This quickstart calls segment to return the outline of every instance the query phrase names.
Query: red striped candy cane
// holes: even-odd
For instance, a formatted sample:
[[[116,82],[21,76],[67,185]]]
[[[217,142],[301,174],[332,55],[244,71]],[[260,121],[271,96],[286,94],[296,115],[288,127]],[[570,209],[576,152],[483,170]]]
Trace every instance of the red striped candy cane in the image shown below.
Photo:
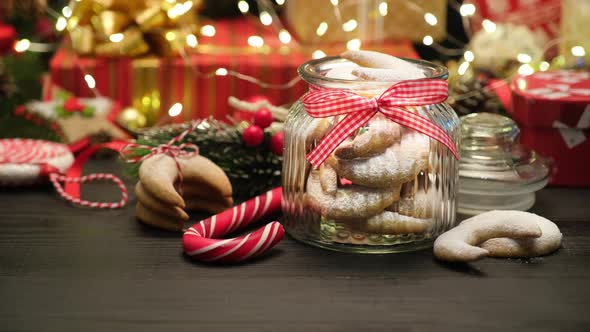
[[[188,229],[183,236],[183,248],[185,253],[196,260],[207,262],[239,262],[259,255],[267,251],[280,241],[284,235],[283,227],[278,222],[274,221],[259,229],[244,236],[228,239],[218,239],[224,236],[246,226],[263,217],[279,211],[281,207],[281,193],[282,189],[278,187],[230,209],[199,222]]]

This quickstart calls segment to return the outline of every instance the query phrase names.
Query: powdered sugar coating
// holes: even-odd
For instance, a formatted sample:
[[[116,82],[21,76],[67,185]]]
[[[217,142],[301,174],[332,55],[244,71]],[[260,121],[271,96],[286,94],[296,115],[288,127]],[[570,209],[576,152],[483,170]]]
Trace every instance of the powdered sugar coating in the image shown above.
[[[392,82],[396,82],[415,79],[425,78],[426,76],[424,72],[416,67],[410,70],[404,69],[393,69],[373,68],[369,68],[362,67],[352,70],[352,75],[359,78],[363,80],[375,81]]]
[[[351,185],[339,189],[333,194],[324,192],[320,183],[319,172],[314,170],[310,175],[307,182],[307,188],[306,201],[312,206],[318,209],[322,216],[331,219],[364,219],[376,215],[381,212],[395,201],[399,199],[400,187],[384,189],[377,189]]]
[[[483,248],[477,247],[480,243],[493,238],[501,238],[505,237],[514,238],[537,238],[541,236],[542,232],[538,224],[538,220],[545,219],[535,214],[521,211],[509,211],[496,210],[483,213],[465,220],[456,227],[444,233],[437,238],[434,244],[434,255],[439,259],[447,261],[457,261],[468,262],[477,260],[489,255],[489,251]]]
[[[339,175],[357,184],[373,188],[386,188],[395,185],[399,185],[412,179],[422,170],[426,168],[428,164],[429,144],[429,138],[418,133],[409,132],[402,137],[400,142],[393,145],[380,154],[369,158],[359,158],[347,160],[337,158],[337,164],[335,167]]]
[[[432,219],[423,219],[402,215],[396,212],[384,211],[382,213],[370,218],[366,222],[366,231],[372,233],[393,234],[391,235],[400,234],[407,234],[412,233],[416,234],[423,233],[432,225]]]
[[[559,249],[563,236],[556,224],[545,218],[539,217],[536,220],[542,232],[541,237],[529,239],[496,238],[485,241],[480,247],[489,251],[489,256],[496,257],[531,257],[547,255]]]

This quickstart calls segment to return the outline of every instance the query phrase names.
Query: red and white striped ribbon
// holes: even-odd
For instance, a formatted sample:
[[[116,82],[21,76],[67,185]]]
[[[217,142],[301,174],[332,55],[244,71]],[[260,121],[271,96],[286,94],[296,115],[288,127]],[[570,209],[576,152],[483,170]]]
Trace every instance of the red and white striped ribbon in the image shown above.
[[[128,195],[127,190],[123,182],[119,178],[112,174],[106,173],[96,173],[80,177],[72,178],[53,172],[49,173],[49,178],[59,195],[63,198],[75,204],[86,207],[108,209],[114,209],[124,207],[128,200]],[[85,183],[97,180],[108,180],[113,182],[118,186],[122,196],[120,202],[96,202],[85,200],[72,196],[65,191],[59,182],[68,182]]]
[[[239,262],[259,255],[267,251],[280,241],[284,235],[283,227],[278,222],[274,221],[259,229],[244,236],[228,239],[218,239],[240,229],[265,216],[272,215],[281,209],[282,188],[278,187],[230,209],[199,222],[188,229],[183,236],[183,248],[185,253],[194,259],[205,262]]]
[[[133,143],[128,144],[119,151],[122,160],[128,163],[137,163],[145,160],[150,157],[160,154],[168,154],[174,161],[178,170],[179,190],[182,196],[182,188],[183,178],[178,157],[187,157],[199,154],[198,146],[191,143],[183,143],[178,145],[174,145],[185,138],[185,136],[196,129],[200,122],[196,121],[187,129],[177,136],[173,138],[168,142],[155,147]],[[136,149],[144,149],[149,150],[148,154],[142,156],[137,154]]]
[[[346,90],[324,89],[312,89],[301,99],[308,114],[313,117],[320,118],[346,114],[338,123],[306,157],[309,162],[317,169],[325,160],[339,145],[353,133],[368,122],[373,116],[379,112],[392,121],[428,136],[446,146],[458,160],[459,156],[457,148],[451,137],[443,130],[429,120],[404,108],[408,106],[418,106],[442,103],[448,98],[448,85],[447,81],[439,79],[419,79],[404,81],[394,84],[378,97],[367,98]]]

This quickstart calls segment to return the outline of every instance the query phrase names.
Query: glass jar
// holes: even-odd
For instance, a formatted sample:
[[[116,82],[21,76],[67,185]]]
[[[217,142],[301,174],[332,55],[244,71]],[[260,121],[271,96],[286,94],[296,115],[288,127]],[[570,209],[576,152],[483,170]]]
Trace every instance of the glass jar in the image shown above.
[[[512,119],[497,114],[487,113],[476,113],[461,117],[462,144],[460,149],[461,159],[459,171],[458,213],[468,215],[474,215],[492,210],[528,210],[535,204],[535,192],[545,187],[548,182],[550,171],[550,164],[548,160],[535,152],[518,143],[520,130]]]
[[[378,113],[335,148],[317,170],[305,158],[342,119],[343,115],[321,118],[310,117],[301,99],[291,107],[284,129],[285,139],[285,151],[283,165],[283,226],[292,237],[304,243],[333,250],[363,253],[382,253],[411,251],[430,247],[437,236],[455,225],[458,172],[458,162],[448,148],[437,141],[406,127],[401,126]],[[364,81],[325,77],[330,69],[351,67],[351,63],[339,57],[328,57],[307,62],[299,67],[299,75],[313,88],[350,92],[368,98],[379,96],[396,82]],[[429,120],[444,131],[458,147],[460,136],[459,119],[451,107],[444,102],[404,108]],[[446,79],[448,75],[446,68],[425,61],[405,59],[424,71],[427,78]]]

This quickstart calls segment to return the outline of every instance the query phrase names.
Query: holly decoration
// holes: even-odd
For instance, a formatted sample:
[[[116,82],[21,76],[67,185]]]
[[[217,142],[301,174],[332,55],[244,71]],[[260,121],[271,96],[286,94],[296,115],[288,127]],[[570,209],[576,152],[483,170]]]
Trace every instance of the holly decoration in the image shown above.
[[[255,147],[261,145],[264,140],[264,132],[262,128],[256,125],[252,125],[243,130],[242,137],[242,138],[245,145],[249,147]]]
[[[216,163],[228,176],[234,189],[235,194],[238,199],[244,199],[255,196],[280,185],[281,179],[282,157],[271,150],[273,137],[269,137],[269,145],[263,144],[266,137],[271,136],[259,127],[252,125],[244,129],[244,124],[231,125],[212,118],[201,120],[201,125],[186,136],[183,142],[195,144],[199,147],[199,153]],[[137,142],[143,145],[155,146],[166,143],[188,128],[192,123],[185,123],[145,129],[140,132]],[[244,137],[249,137],[249,132],[257,132],[259,144],[254,146],[247,146]],[[127,170],[128,175],[137,176],[138,164],[129,164]],[[138,149],[134,153],[142,156],[150,151]],[[258,129],[247,129],[256,127]]]
[[[83,105],[76,97],[70,97],[66,99],[63,105],[56,107],[56,113],[60,118],[64,118],[72,116],[73,114],[77,113],[85,117],[94,117],[94,110],[92,107]]]
[[[284,133],[281,131],[272,136],[270,140],[270,148],[273,153],[278,156],[282,156],[283,155],[284,143]]]
[[[268,127],[272,124],[273,120],[273,118],[272,114],[269,110],[265,108],[260,109],[254,113],[254,124],[258,126],[263,129]]]

